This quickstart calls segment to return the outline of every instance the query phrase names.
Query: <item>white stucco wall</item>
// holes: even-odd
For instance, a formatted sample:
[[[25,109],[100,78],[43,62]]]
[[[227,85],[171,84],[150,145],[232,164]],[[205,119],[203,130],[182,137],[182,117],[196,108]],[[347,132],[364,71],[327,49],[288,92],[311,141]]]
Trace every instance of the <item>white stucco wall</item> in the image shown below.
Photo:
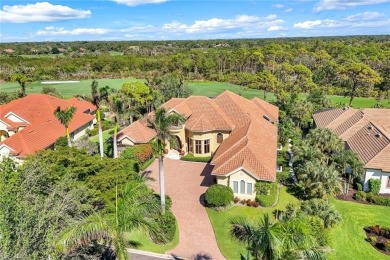
[[[374,169],[366,169],[365,172],[364,189],[365,191],[369,191],[369,188],[368,183],[369,179],[380,179],[381,181],[381,186],[380,193],[383,193],[390,194],[390,187],[387,187],[389,176],[390,178],[390,172],[384,172],[380,170]]]
[[[249,174],[243,169],[238,169],[237,171],[233,173],[228,176],[217,176],[217,183],[220,184],[225,185],[229,187],[234,191],[233,182],[236,181],[238,182],[238,192],[233,194],[235,195],[233,196],[243,199],[249,199],[254,200],[256,196],[255,189],[254,191],[255,187],[256,179]],[[242,194],[240,189],[241,185],[240,184],[242,180],[245,182],[245,194]],[[252,185],[252,194],[247,194],[247,183],[251,183]]]
[[[123,145],[125,145],[134,146],[134,142],[133,142],[128,138],[126,137],[124,138],[119,141],[118,142]]]
[[[9,114],[6,118],[14,122],[26,122],[24,121],[20,118],[18,117],[13,114]]]
[[[7,131],[7,124],[6,124],[0,120],[0,130],[4,130]]]

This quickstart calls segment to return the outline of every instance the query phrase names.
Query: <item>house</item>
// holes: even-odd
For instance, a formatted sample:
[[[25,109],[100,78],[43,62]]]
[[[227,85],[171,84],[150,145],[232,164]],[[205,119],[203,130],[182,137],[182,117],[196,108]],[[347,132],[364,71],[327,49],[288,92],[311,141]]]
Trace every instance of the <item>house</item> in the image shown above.
[[[213,99],[202,96],[193,96],[186,98],[173,98],[161,106],[171,113],[176,113],[184,116],[186,120],[184,124],[178,124],[170,129],[171,134],[175,137],[177,142],[166,144],[167,149],[174,149],[186,154],[190,153],[194,156],[203,157],[212,156],[211,162],[214,166],[212,173],[216,177],[217,183],[229,186],[237,197],[249,199],[254,199],[256,195],[254,188],[256,181],[265,181],[274,182],[276,178],[277,134],[277,128],[276,124],[279,111],[277,107],[257,98],[249,100],[228,91],[226,91]],[[127,144],[131,145],[150,142],[157,134],[149,128],[146,118],[132,124],[118,133],[118,139],[119,145]]]
[[[60,137],[65,136],[65,128],[54,115],[54,111],[57,107],[66,108],[72,106],[76,107],[76,112],[69,126],[71,138],[76,140],[85,134],[87,129],[92,129],[94,124],[96,107],[89,102],[80,100],[73,98],[66,100],[44,94],[30,94],[25,97],[14,100],[4,105],[0,106],[0,157],[9,156],[18,161],[22,161],[25,157],[34,153],[39,150],[53,148],[55,141]]]
[[[316,112],[313,117],[316,127],[323,128],[328,128],[334,131],[345,143],[346,149],[350,149],[355,152],[360,160],[364,165],[365,174],[364,179],[364,190],[368,192],[368,183],[369,179],[381,179],[381,184],[380,193],[385,193],[390,194],[390,109],[382,109],[370,108],[365,109],[343,108],[338,108],[334,109],[328,109]]]

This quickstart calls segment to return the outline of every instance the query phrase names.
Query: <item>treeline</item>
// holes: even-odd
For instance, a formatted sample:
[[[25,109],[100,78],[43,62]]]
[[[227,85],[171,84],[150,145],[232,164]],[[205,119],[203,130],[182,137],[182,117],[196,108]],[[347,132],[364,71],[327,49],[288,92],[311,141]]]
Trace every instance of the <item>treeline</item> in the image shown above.
[[[14,73],[21,73],[27,76],[31,81],[53,79],[72,79],[134,77],[145,78],[152,71],[159,71],[165,73],[180,72],[186,80],[212,80],[236,83],[242,86],[275,92],[280,100],[288,94],[307,92],[320,87],[327,94],[369,96],[382,98],[389,91],[390,51],[389,36],[368,36],[361,37],[303,38],[252,40],[186,41],[144,42],[84,42],[4,44],[0,45],[4,55],[0,56],[0,80],[11,81]],[[46,50],[45,54],[62,54],[60,55],[39,55],[40,50]],[[21,54],[31,54],[33,52],[38,55],[19,56]]]

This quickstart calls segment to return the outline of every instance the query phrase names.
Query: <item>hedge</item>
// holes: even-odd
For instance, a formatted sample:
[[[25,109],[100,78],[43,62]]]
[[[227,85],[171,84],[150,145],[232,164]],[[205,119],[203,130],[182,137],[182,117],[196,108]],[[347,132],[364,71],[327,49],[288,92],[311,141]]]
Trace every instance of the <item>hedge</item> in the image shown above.
[[[260,206],[267,207],[272,206],[275,202],[277,198],[277,185],[278,185],[275,181],[274,183],[270,183],[267,185],[265,186],[269,187],[269,194],[257,194],[256,197],[256,201],[260,203]],[[257,183],[256,186],[259,186]],[[262,186],[264,185],[259,185]]]
[[[202,162],[207,163],[211,161],[211,157],[196,157],[191,154],[187,154],[187,155],[181,157],[181,160],[186,161],[198,162]]]
[[[367,193],[363,191],[360,191],[356,193],[355,192],[354,197],[356,200],[370,203],[378,205],[387,206],[389,206],[390,208],[390,197],[386,197],[369,192]]]
[[[232,203],[234,199],[234,196],[233,191],[231,188],[224,185],[218,184],[214,184],[208,188],[205,194],[205,199],[208,206],[213,207],[224,207]]]
[[[380,189],[381,185],[381,180],[379,179],[370,179],[368,183],[369,187],[369,191],[375,194],[379,194]]]

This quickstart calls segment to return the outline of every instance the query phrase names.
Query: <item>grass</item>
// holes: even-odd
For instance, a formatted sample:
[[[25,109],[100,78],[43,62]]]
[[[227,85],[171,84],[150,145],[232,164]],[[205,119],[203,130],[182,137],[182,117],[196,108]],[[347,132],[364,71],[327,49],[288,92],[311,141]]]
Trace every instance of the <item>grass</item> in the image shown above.
[[[109,132],[113,132],[114,129],[109,129],[104,131],[103,132],[103,142],[104,142],[112,136],[112,133]],[[99,136],[97,133],[97,135],[90,137],[90,141],[93,142],[94,142],[98,143],[99,141]]]
[[[228,259],[240,259],[240,255],[246,256],[247,252],[245,245],[240,243],[233,239],[230,235],[230,226],[229,222],[231,218],[238,217],[243,217],[251,221],[257,222],[263,215],[268,214],[272,215],[272,212],[276,209],[284,209],[289,202],[296,203],[299,201],[296,198],[286,192],[286,188],[282,187],[281,189],[279,202],[275,208],[257,208],[242,206],[235,206],[229,210],[220,212],[207,208],[207,212],[209,216],[211,223],[213,227],[219,248],[224,256]]]
[[[134,231],[125,233],[125,239],[129,241],[133,244],[137,244],[139,245],[133,248],[135,248],[141,250],[148,251],[156,253],[164,253],[176,247],[176,246],[179,242],[179,228],[176,221],[176,230],[175,235],[172,241],[166,244],[155,244],[150,238],[148,234],[145,230],[141,229],[135,230]]]
[[[181,157],[181,160],[185,161],[200,162],[204,162],[208,163],[211,159],[211,157],[210,156],[202,157],[198,157],[193,155],[189,153],[189,154],[186,155]]]
[[[194,95],[198,95],[212,97],[216,96],[226,90],[231,91],[235,93],[239,93],[239,86],[237,85],[224,82],[219,82],[203,81],[201,82],[189,82],[188,85]],[[93,79],[90,80],[82,80],[78,83],[68,84],[49,84],[44,86],[54,87],[66,98],[68,98],[78,94],[83,94],[90,95],[90,87]],[[123,83],[135,81],[144,81],[140,79],[130,78],[125,78],[121,79],[97,79],[100,86],[105,86],[107,85],[111,88],[120,89]],[[375,98],[368,98],[356,97],[353,102],[353,107],[358,108],[372,107],[377,102]],[[8,92],[19,91],[20,87],[16,82],[0,83],[0,92]],[[254,89],[248,89],[242,92],[242,96],[246,98],[251,98],[256,97],[264,99],[264,92]],[[27,87],[27,93],[40,93],[43,85],[39,82],[32,82]],[[349,97],[335,96],[328,96],[335,104],[340,103],[349,104]],[[272,102],[276,100],[275,94],[267,93],[265,99]],[[388,107],[389,102],[384,100],[382,104]],[[303,97],[304,93],[299,96]],[[113,53],[112,55],[117,55]]]
[[[373,205],[359,204],[354,202],[332,199],[331,204],[341,213],[343,220],[341,224],[331,230],[331,247],[335,250],[332,255],[332,259],[350,259],[359,260],[374,259],[378,260],[383,259],[383,260],[390,258],[374,249],[368,242],[365,241],[366,236],[363,228],[372,225],[380,225],[386,227],[390,227],[390,207],[388,207]]]

